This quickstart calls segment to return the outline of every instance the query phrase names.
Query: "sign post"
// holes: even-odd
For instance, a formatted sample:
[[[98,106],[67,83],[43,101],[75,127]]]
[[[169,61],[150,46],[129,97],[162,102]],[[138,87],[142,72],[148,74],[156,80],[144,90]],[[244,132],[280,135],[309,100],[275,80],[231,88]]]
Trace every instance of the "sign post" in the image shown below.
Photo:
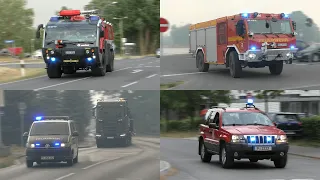
[[[3,147],[4,147],[2,137],[2,130],[1,132],[2,128],[2,117],[3,113],[4,101],[4,91],[2,90],[0,90],[0,150],[2,146]]]
[[[169,22],[164,18],[160,18],[160,34],[161,32],[160,37],[160,57],[163,56],[163,33],[165,33],[169,28]]]
[[[23,136],[24,132],[24,121],[25,109],[27,108],[25,103],[24,102],[20,102],[19,105],[19,111],[21,119],[20,128],[21,134],[20,138],[21,136],[21,147],[22,147],[26,146],[24,144],[24,140]]]

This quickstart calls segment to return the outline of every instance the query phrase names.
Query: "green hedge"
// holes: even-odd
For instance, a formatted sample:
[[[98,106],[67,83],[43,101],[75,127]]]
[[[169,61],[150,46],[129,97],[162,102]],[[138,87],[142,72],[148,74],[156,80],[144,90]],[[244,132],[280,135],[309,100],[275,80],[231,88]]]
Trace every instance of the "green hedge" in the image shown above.
[[[166,130],[165,128],[165,124],[166,124],[165,120],[161,120],[160,125],[161,132],[165,130],[168,131],[194,131],[198,130],[199,124],[203,123],[203,120],[196,117],[194,121],[191,125],[191,121],[190,119],[180,120],[169,120],[167,126]],[[315,117],[306,118],[302,118],[301,120],[304,132],[304,137],[305,137],[311,140],[315,140],[320,141],[320,116],[313,116]]]

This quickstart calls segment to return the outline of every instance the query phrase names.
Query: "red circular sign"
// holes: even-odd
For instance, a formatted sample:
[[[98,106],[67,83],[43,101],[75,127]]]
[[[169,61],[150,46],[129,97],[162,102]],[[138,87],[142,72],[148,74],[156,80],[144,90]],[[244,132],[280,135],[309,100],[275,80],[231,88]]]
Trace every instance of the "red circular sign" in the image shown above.
[[[169,28],[169,23],[166,19],[162,18],[160,18],[160,31],[161,33],[166,32]]]

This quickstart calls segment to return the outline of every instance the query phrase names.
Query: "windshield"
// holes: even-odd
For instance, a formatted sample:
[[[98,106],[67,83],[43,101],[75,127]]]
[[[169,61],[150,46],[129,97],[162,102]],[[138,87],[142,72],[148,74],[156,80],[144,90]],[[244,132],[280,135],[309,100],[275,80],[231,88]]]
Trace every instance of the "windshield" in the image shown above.
[[[293,114],[277,114],[276,117],[276,121],[281,122],[279,123],[283,123],[291,121],[298,121],[298,119],[297,115]]]
[[[257,125],[274,126],[269,118],[269,117],[261,113],[253,112],[224,112],[222,116],[222,120],[223,126],[236,125]]]
[[[277,22],[273,22],[269,20],[267,21],[269,24],[269,28],[266,27],[266,20],[253,20],[249,19],[247,21],[249,29],[250,32],[257,33],[272,33],[287,34],[291,34],[292,32],[291,26],[289,20],[278,20]]]
[[[69,129],[68,122],[42,122],[40,123],[34,123],[31,130],[30,134],[31,136],[38,135],[69,135]]]
[[[99,108],[98,111],[98,118],[103,117],[117,120],[122,118],[124,114],[124,110],[122,106],[124,105],[117,104],[119,105],[115,105],[101,106],[97,108]]]
[[[64,23],[52,25],[50,25],[46,27],[46,42],[50,42],[56,40],[65,40],[75,42],[95,42],[96,38],[96,32],[97,28],[96,25],[92,24],[87,24],[81,23],[81,24],[74,22],[70,22],[68,23]]]

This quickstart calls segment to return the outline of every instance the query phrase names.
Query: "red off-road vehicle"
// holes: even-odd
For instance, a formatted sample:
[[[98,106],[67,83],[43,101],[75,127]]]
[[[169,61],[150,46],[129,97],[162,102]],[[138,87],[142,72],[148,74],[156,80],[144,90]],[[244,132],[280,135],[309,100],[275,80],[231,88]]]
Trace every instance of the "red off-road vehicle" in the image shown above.
[[[235,160],[248,159],[252,162],[256,162],[259,160],[269,159],[274,162],[275,168],[284,168],[287,163],[287,154],[289,147],[287,140],[286,133],[276,127],[264,112],[255,107],[252,102],[246,104],[246,107],[242,108],[235,108],[213,107],[207,111],[205,123],[200,125],[200,129],[198,153],[200,155],[203,162],[210,162],[212,155],[219,155],[219,160],[223,168],[231,168]]]

